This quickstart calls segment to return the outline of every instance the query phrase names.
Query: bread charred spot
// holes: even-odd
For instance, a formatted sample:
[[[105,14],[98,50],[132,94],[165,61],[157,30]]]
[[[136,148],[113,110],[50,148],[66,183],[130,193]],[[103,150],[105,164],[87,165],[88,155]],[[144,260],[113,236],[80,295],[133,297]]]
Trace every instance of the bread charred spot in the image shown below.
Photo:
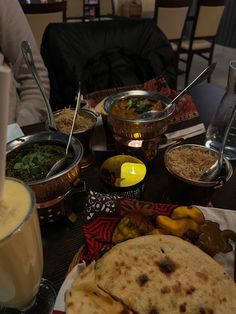
[[[155,265],[158,266],[161,272],[167,275],[170,275],[175,272],[175,271],[177,267],[176,263],[168,257],[166,257],[164,258],[159,261],[155,261]]]
[[[145,274],[143,274],[139,276],[136,281],[137,281],[137,282],[140,286],[141,287],[145,285],[149,280],[149,277]]]
[[[67,304],[67,308],[69,308],[74,307],[74,303],[72,302],[68,302]]]
[[[165,254],[165,250],[162,248],[161,247],[161,251],[164,255]]]
[[[155,308],[152,308],[149,313],[150,314],[160,314],[159,310]]]
[[[192,295],[193,293],[196,289],[194,286],[191,286],[186,289],[186,294],[188,295]]]
[[[179,308],[179,312],[181,313],[185,313],[187,309],[186,307],[186,303],[184,303],[180,305]]]
[[[161,288],[161,293],[163,294],[167,294],[171,292],[171,291],[170,287],[166,286],[165,286]]]

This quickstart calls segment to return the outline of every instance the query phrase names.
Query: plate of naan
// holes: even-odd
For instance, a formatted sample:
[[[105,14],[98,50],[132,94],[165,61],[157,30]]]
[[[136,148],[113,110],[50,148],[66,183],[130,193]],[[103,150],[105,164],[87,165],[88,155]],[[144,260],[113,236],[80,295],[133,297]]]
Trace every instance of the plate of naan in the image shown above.
[[[236,314],[236,285],[220,264],[193,244],[175,236],[159,234],[138,237],[125,241],[114,246],[100,258],[76,273],[70,283],[64,291],[64,303],[66,314],[73,314],[77,313],[84,314],[127,314],[131,313],[148,314],[174,314],[178,313],[197,314]]]

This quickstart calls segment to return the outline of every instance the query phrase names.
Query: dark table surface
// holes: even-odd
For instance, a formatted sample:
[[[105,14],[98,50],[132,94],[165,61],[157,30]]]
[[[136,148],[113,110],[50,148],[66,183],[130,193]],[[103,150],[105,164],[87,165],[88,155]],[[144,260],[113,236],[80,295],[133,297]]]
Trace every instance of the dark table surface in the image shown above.
[[[58,222],[41,227],[44,251],[44,277],[52,281],[57,291],[58,291],[65,277],[73,257],[80,247],[84,242],[83,233],[81,223],[81,215],[79,215],[78,220],[73,224],[66,218]],[[143,199],[147,201],[162,202],[163,193],[167,187],[167,174],[163,162],[163,155],[161,151],[159,155],[147,166],[147,175],[145,181],[145,186],[143,195]],[[215,110],[225,90],[210,84],[204,84],[194,88],[191,92],[203,122],[207,126],[213,113]],[[99,177],[99,168],[103,161],[115,152],[95,152],[96,157],[94,163],[82,172],[82,180],[85,180],[87,188],[97,191],[101,191],[102,186]],[[212,202],[214,207],[228,208],[233,210],[236,209],[236,195],[235,191],[236,181],[236,174],[234,174],[230,181],[220,190],[214,196]],[[204,134],[187,140],[186,142],[204,144]],[[29,126],[24,128],[24,133],[33,133],[39,130],[39,126]],[[232,162],[234,170],[236,169],[236,162]]]

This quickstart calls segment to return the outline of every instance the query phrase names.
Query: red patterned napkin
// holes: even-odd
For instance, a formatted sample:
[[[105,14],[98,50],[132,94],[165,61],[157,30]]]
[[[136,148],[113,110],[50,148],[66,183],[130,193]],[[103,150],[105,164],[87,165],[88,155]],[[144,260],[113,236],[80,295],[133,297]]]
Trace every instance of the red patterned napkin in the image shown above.
[[[125,199],[115,195],[105,194],[92,191],[89,192],[83,215],[83,231],[85,238],[86,245],[80,250],[74,259],[70,267],[71,270],[79,261],[85,260],[89,264],[93,259],[98,259],[103,253],[111,248],[115,244],[114,239],[115,231],[118,231],[119,224],[121,223],[123,218],[129,216],[129,220],[128,227],[134,230],[133,225],[139,225],[139,235],[145,234],[153,229],[152,220],[154,220],[157,215],[161,215],[170,216],[173,209],[177,207],[176,205],[155,203],[140,201],[133,199]],[[123,223],[127,223],[124,220]]]
[[[214,218],[214,210],[211,214],[212,209],[208,209],[200,206],[190,206],[190,207],[168,204],[155,203],[133,199],[126,199],[116,195],[106,194],[93,191],[89,191],[84,210],[82,226],[85,239],[85,245],[81,247],[71,263],[69,271],[77,264],[84,260],[88,264],[92,261],[99,258],[114,245],[125,240],[150,233],[164,233],[177,235],[195,244],[212,256],[220,252],[224,254],[231,252],[233,249],[231,241],[236,241],[236,234],[231,230],[221,230],[221,223],[217,223],[218,216]],[[176,234],[176,229],[173,229],[174,233],[171,232],[170,225],[170,219],[172,225],[178,221],[178,223],[183,219],[192,220],[191,224],[183,231],[181,235]],[[224,210],[220,210],[223,216],[230,213]],[[208,218],[212,216],[213,220]],[[222,225],[224,227],[224,219]]]

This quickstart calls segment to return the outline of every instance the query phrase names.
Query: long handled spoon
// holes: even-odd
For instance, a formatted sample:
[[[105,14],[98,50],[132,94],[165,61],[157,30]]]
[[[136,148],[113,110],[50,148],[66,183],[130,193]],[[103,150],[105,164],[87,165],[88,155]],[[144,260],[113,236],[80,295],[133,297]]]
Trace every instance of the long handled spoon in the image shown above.
[[[48,99],[44,88],[38,74],[34,61],[30,44],[26,41],[23,41],[21,44],[21,50],[25,60],[28,68],[32,74],[40,91],[45,103],[47,111],[49,127],[53,129],[57,129],[54,119],[53,113]]]
[[[211,75],[214,70],[216,66],[216,63],[213,63],[207,67],[186,87],[169,103],[168,104],[165,110],[165,111],[172,105],[180,98],[189,90],[195,86],[199,84],[205,80]],[[163,111],[151,110],[150,111],[143,113],[141,116],[142,119],[149,119],[161,117],[163,115]]]
[[[221,172],[224,154],[224,150],[228,135],[232,124],[236,116],[236,104],[235,104],[230,120],[230,121],[226,128],[224,136],[223,135],[222,145],[219,152],[219,156],[215,163],[201,175],[200,180],[203,181],[211,181],[215,179],[220,173]]]
[[[76,106],[73,118],[73,120],[69,136],[65,152],[65,156],[57,161],[52,167],[47,174],[46,177],[47,178],[61,171],[65,168],[68,156],[69,149],[71,140],[73,133],[74,128],[77,116],[78,111],[80,107],[80,103],[81,93],[80,82],[79,85],[79,91],[78,93]]]

